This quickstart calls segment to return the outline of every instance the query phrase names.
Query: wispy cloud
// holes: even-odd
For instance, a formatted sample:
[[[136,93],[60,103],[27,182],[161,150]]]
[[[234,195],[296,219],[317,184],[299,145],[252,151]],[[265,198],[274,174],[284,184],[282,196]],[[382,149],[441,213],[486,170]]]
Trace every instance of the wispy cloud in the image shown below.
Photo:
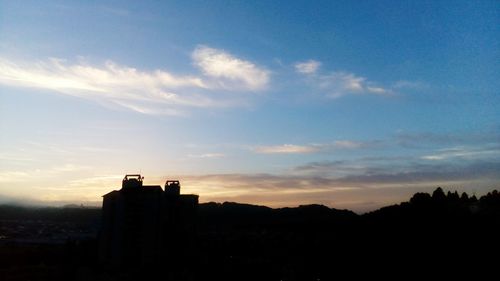
[[[203,201],[233,201],[264,204],[272,206],[290,206],[311,203],[320,203],[339,208],[345,207],[359,211],[367,211],[384,205],[398,203],[408,199],[414,192],[431,191],[439,186],[470,192],[486,192],[491,190],[500,179],[497,172],[500,167],[499,161],[480,161],[456,165],[409,163],[403,165],[399,162],[383,167],[371,167],[365,163],[359,164],[354,161],[314,162],[294,170],[293,174],[288,173],[274,174],[263,173],[259,174],[244,173],[224,174],[192,175],[181,176],[184,186],[188,188],[190,192],[200,193]],[[374,202],[369,206],[364,206],[366,201]]]
[[[445,184],[451,182],[458,184],[462,181],[469,181],[480,180],[486,182],[490,179],[490,182],[498,182],[500,179],[497,172],[500,168],[500,162],[480,161],[462,164],[431,164],[411,163],[401,168],[394,167],[390,170],[383,172],[368,174],[350,175],[337,180],[345,184],[398,184],[403,185],[415,183],[427,183],[432,182]]]
[[[332,170],[343,168],[347,170],[350,165],[354,172],[341,176],[337,174],[266,174],[218,174],[194,176],[187,176],[181,177],[188,181],[200,181],[210,185],[211,182],[219,182],[218,188],[238,190],[243,192],[268,191],[282,191],[303,190],[307,191],[375,188],[385,185],[403,185],[416,183],[427,184],[432,184],[489,179],[497,182],[500,178],[497,172],[500,167],[500,162],[484,162],[480,161],[466,164],[446,165],[435,164],[431,165],[411,164],[407,165],[404,170],[388,167],[375,173],[366,174],[362,169],[348,162],[333,162],[308,166],[308,169],[318,168],[323,169],[328,168]]]
[[[303,62],[299,62],[294,65],[295,68],[297,72],[304,74],[314,74],[319,68],[321,66],[321,62],[314,60],[310,60]]]
[[[260,67],[249,61],[238,58],[231,54],[225,51],[201,45],[196,48],[192,54],[192,58],[195,65],[202,71],[204,75],[215,78],[214,82],[219,86],[223,88],[249,90],[255,91],[263,89],[268,85],[270,78],[270,71]]]
[[[191,158],[207,159],[216,158],[221,158],[225,157],[225,154],[221,153],[206,153],[202,154],[189,154],[188,157]]]
[[[375,83],[369,81],[364,77],[358,76],[352,73],[339,71],[325,75],[321,75],[313,79],[314,83],[316,83],[319,88],[325,92],[327,97],[332,98],[337,98],[351,94],[370,94],[386,96],[394,94],[392,90],[378,86],[375,86]]]
[[[365,142],[346,140],[338,140],[340,141],[336,141],[333,143],[333,147],[339,149],[354,149],[361,148],[365,147],[372,146],[376,143],[374,142]]]
[[[441,160],[458,159],[456,158],[465,159],[474,159],[481,158],[479,159],[492,158],[500,158],[500,147],[496,146],[497,147],[457,147],[442,149],[439,150],[434,153],[422,156],[420,159],[437,161]]]
[[[255,152],[265,154],[290,154],[311,153],[316,152],[320,149],[319,148],[318,146],[310,145],[300,145],[286,144],[282,144],[284,145],[263,146],[259,146],[254,149]]]
[[[9,161],[10,163],[17,162],[33,162],[37,160],[35,158],[31,156],[21,155],[17,155],[14,153],[0,153],[0,161],[5,161],[5,162]]]
[[[331,177],[334,176],[344,176],[354,174],[362,174],[366,173],[368,169],[366,164],[361,161],[357,162],[350,161],[344,160],[337,160],[335,161],[322,161],[312,162],[302,165],[297,166],[292,169],[295,173],[310,175],[325,176]]]
[[[28,172],[24,171],[1,171],[0,174],[0,183],[5,183],[20,182],[25,181],[30,178],[30,174]]]
[[[262,146],[258,146],[253,149],[255,153],[270,154],[300,154],[311,153],[324,152],[336,150],[341,149],[355,149],[369,147],[373,146],[376,143],[372,142],[362,142],[346,140],[339,140],[331,143],[323,144],[309,144],[305,145],[287,144],[278,145]]]
[[[295,69],[298,73],[306,75],[308,83],[313,87],[322,92],[326,97],[333,98],[339,98],[347,95],[356,94],[369,94],[385,96],[395,95],[395,92],[390,88],[381,86],[376,83],[356,74],[344,71],[335,71],[328,73],[318,73],[319,67],[321,66],[321,62],[314,60],[310,60],[303,62],[299,62],[294,65]]]
[[[395,137],[395,141],[400,145],[407,148],[420,148],[428,146],[434,147],[437,145],[445,145],[448,147],[452,145],[456,147],[465,146],[472,146],[476,147],[479,145],[491,145],[498,146],[500,141],[500,130],[491,130],[489,131],[474,131],[470,132],[440,133],[426,132],[416,133],[412,132],[406,133],[398,133]]]
[[[56,166],[49,167],[45,167],[42,169],[34,168],[19,170],[4,171],[0,171],[0,183],[4,183],[25,182],[32,181],[38,179],[55,178],[63,174],[65,174],[89,170],[89,166],[78,165],[69,163]]]
[[[57,166],[54,167],[49,171],[56,174],[63,173],[73,172],[85,170],[89,170],[91,168],[88,166],[79,165],[73,164],[63,164],[65,165]]]
[[[385,89],[381,87],[379,87],[367,86],[366,89],[369,92],[375,94],[385,95],[389,94],[389,90]]]
[[[392,86],[393,88],[398,89],[417,89],[428,88],[429,86],[429,85],[423,82],[417,81],[399,80],[400,81],[396,81]]]
[[[444,182],[472,180],[500,180],[500,177],[497,172],[500,165],[499,157],[500,151],[497,147],[457,147],[459,148],[442,149],[433,154],[422,156],[416,156],[365,157],[357,159],[311,162],[303,165],[296,166],[292,171],[305,176],[316,176],[336,179],[335,183],[344,185],[357,184],[364,186],[372,184],[392,184],[397,183],[402,185],[420,182]]]
[[[5,59],[0,59],[0,84],[17,87],[26,87],[50,90],[77,97],[95,100],[102,103],[115,105],[145,114],[166,114],[170,115],[181,114],[189,108],[224,107],[242,105],[241,97],[219,94],[220,90],[232,90],[255,91],[266,87],[269,82],[269,72],[248,61],[240,59],[223,51],[203,46],[195,49],[192,56],[195,64],[202,70],[202,75],[177,75],[171,72],[159,69],[150,71],[146,71],[108,61],[101,65],[92,65],[82,59],[75,63],[71,63],[65,60],[52,58],[45,61],[40,61],[32,63],[22,63]]]
[[[85,178],[75,179],[68,182],[67,187],[74,189],[82,189],[95,188],[100,189],[104,186],[108,186],[111,187],[118,184],[123,177],[123,175],[108,174],[110,175],[99,175]]]

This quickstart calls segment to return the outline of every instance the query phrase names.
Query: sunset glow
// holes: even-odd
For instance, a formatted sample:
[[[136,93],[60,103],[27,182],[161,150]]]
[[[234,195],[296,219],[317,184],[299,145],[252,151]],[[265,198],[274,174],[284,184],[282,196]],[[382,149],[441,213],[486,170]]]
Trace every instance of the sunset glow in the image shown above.
[[[420,191],[431,192],[436,186],[481,195],[500,186],[500,78],[498,1],[415,2],[373,1],[320,1],[311,6],[308,1],[216,2],[70,1],[0,1],[0,202],[52,205],[76,204],[101,205],[103,194],[120,187],[122,177],[128,173],[142,173],[147,184],[163,185],[166,179],[179,179],[184,192],[200,194],[200,201],[231,201],[276,207],[315,203],[362,212],[399,202]]]

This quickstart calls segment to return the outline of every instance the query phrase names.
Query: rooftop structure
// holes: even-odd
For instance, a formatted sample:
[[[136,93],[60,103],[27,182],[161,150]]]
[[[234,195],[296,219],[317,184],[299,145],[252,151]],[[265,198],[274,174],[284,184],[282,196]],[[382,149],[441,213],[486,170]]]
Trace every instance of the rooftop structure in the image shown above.
[[[102,223],[100,235],[99,256],[102,263],[117,267],[140,266],[154,265],[168,261],[173,264],[182,259],[182,255],[189,255],[192,242],[195,234],[196,214],[198,203],[198,195],[188,194],[180,194],[180,182],[176,180],[168,180],[165,185],[164,191],[160,185],[144,185],[142,176],[138,174],[124,176],[121,189],[112,191],[103,196]]]

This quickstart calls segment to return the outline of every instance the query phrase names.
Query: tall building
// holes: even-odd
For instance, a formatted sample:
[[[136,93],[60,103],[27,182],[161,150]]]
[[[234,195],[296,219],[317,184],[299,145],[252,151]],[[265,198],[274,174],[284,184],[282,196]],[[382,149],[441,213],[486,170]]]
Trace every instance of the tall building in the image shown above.
[[[115,267],[144,267],[167,263],[173,265],[183,260],[192,253],[194,247],[193,243],[196,229],[196,214],[198,203],[198,195],[188,194],[180,194],[180,181],[167,181],[163,190],[160,185],[143,185],[143,177],[139,175],[126,175],[122,182],[122,189],[114,190],[103,196],[102,222],[99,245],[99,256],[101,263]]]

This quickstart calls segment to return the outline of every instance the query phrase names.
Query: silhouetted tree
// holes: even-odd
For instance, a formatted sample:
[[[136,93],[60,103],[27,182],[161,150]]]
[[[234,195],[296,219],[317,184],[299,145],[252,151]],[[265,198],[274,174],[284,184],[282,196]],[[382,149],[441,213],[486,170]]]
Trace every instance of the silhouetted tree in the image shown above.
[[[446,196],[442,188],[440,187],[439,187],[433,192],[432,197],[435,201],[444,201],[446,198]]]
[[[431,196],[427,193],[417,193],[410,199],[410,203],[416,205],[428,205],[431,201],[432,200]]]
[[[464,204],[469,203],[469,197],[467,193],[463,192],[461,195],[460,199],[463,205]]]
[[[453,203],[458,203],[460,199],[460,197],[457,191],[453,192],[453,193],[449,191],[448,190],[447,197],[448,201],[452,202]]]

